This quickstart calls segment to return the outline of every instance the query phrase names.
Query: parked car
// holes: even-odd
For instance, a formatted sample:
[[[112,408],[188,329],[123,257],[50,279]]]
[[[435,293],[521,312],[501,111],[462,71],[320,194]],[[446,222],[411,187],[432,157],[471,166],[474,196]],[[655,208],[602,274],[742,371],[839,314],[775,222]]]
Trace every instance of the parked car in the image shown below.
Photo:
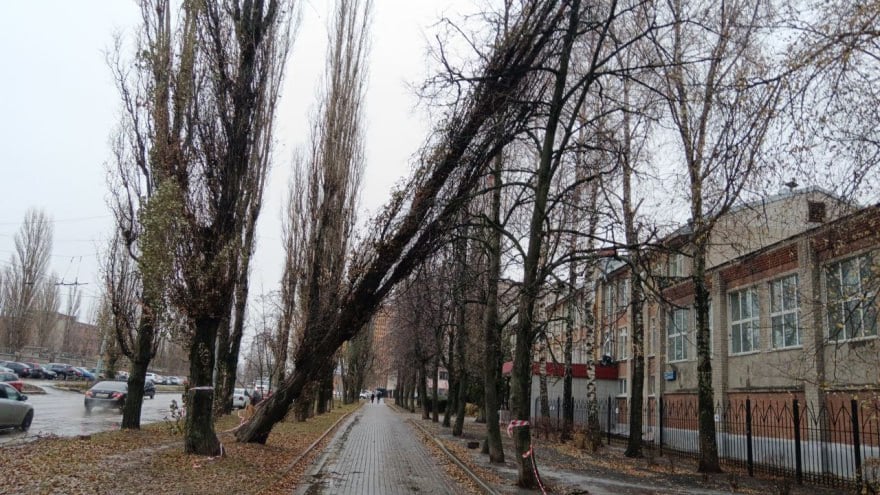
[[[155,373],[153,372],[147,372],[146,375],[146,379],[153,381],[155,383],[160,383],[161,379],[161,377]]]
[[[75,367],[76,371],[77,370],[81,373],[81,377],[89,381],[95,381],[96,379],[96,375],[84,368],[80,367]]]
[[[360,391],[359,398],[362,399],[369,399],[370,397],[370,392],[366,391],[362,391],[361,393]]]
[[[144,387],[144,395],[145,397],[149,396],[150,399],[154,399],[156,392],[155,384],[152,380],[146,379]]]
[[[15,373],[9,372],[0,372],[0,382],[5,382],[12,386],[20,392],[22,392],[24,383],[21,380]]]
[[[121,370],[116,372],[116,380],[126,380],[129,378],[129,374],[127,371]]]
[[[0,361],[0,365],[4,366],[11,369],[20,377],[25,378],[30,376],[30,367],[23,363],[11,361]]]
[[[31,369],[30,373],[32,378],[43,379],[53,379],[56,377],[56,373],[44,367],[38,363],[32,362],[24,362],[23,364],[29,365]]]
[[[8,368],[2,365],[0,365],[0,372],[11,373],[16,373],[10,368]]]
[[[233,393],[232,402],[232,408],[237,409],[245,408],[248,402],[249,398],[248,394],[244,388],[235,388]]]
[[[56,373],[58,377],[60,377],[66,380],[71,380],[81,378],[82,374],[71,365],[63,363],[48,363],[47,368]]]
[[[93,386],[85,393],[84,400],[84,405],[86,413],[90,413],[95,408],[116,408],[122,410],[128,393],[128,386],[127,382],[121,381],[100,381]],[[144,397],[154,398],[155,394],[155,384],[150,380],[146,380],[144,388]]]
[[[32,422],[34,414],[33,407],[24,403],[27,399],[27,395],[21,393],[10,385],[0,382],[0,427],[5,428],[17,427],[24,431],[28,430]]]

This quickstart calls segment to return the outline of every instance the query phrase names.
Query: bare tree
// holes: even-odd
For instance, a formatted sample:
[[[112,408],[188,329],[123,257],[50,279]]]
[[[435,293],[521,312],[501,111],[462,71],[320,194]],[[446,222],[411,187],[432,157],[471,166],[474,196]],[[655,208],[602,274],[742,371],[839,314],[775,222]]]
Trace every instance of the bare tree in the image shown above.
[[[32,339],[30,333],[34,323],[35,313],[41,287],[44,282],[52,246],[52,230],[51,221],[42,210],[30,209],[26,212],[22,225],[14,238],[15,250],[4,273],[3,296],[4,301],[3,312],[6,322],[5,344],[17,355]]]
[[[160,272],[166,277],[151,305],[171,302],[182,315],[189,353],[191,386],[188,398],[185,451],[214,456],[221,450],[213,426],[213,378],[218,333],[229,328],[236,300],[246,301],[246,286],[241,283],[253,247],[252,230],[259,210],[270,152],[275,106],[290,43],[290,30],[295,9],[292,0],[202,2],[186,1],[175,18],[168,0],[143,1],[143,24],[136,63],[131,70],[118,63],[116,72],[127,118],[123,124],[117,154],[123,172],[118,179],[116,208],[125,241],[137,258],[144,283],[151,282],[153,268],[143,261],[151,250],[161,251],[162,259],[152,261],[171,265]],[[149,245],[150,226],[143,221],[162,223],[161,242]],[[235,352],[237,345],[224,345],[222,350]],[[242,320],[242,310],[236,309],[237,322]]]
[[[434,242],[445,225],[451,222],[460,206],[460,201],[469,194],[485,166],[503,145],[523,127],[532,107],[521,103],[532,98],[517,98],[541,89],[526,82],[529,68],[542,56],[552,34],[546,27],[556,25],[560,15],[557,2],[525,2],[518,14],[511,36],[500,42],[487,57],[480,77],[475,77],[472,88],[451,112],[436,143],[408,186],[410,194],[398,193],[382,215],[374,223],[370,236],[363,244],[353,264],[341,304],[326,316],[319,329],[306,326],[305,331],[317,335],[306,352],[301,348],[296,359],[297,367],[280,388],[237,434],[238,440],[264,442],[274,424],[282,419],[291,402],[298,397],[307,383],[316,378],[339,346],[358,332],[377,309],[380,302],[433,248]],[[499,134],[506,137],[499,142]],[[496,131],[488,132],[495,125]]]
[[[706,261],[710,236],[717,219],[729,211],[749,184],[755,180],[762,162],[761,155],[767,133],[780,96],[781,80],[770,71],[762,56],[761,26],[769,24],[772,13],[764,3],[737,1],[717,3],[696,1],[675,0],[668,3],[667,20],[671,30],[656,40],[655,57],[661,61],[659,94],[668,110],[668,116],[678,140],[685,172],[692,230],[693,264],[691,279],[694,285],[697,335],[700,457],[699,472],[720,472],[715,430],[709,322],[709,292],[706,280]]]
[[[777,146],[783,155],[779,172],[784,181],[796,177],[801,184],[818,184],[845,197],[854,197],[867,203],[878,201],[877,184],[880,179],[880,169],[876,166],[880,155],[880,114],[877,110],[880,99],[880,49],[877,42],[879,37],[880,5],[876,0],[857,2],[843,0],[831,0],[806,6],[787,15],[792,19],[783,26],[795,32],[783,63],[793,71],[786,89],[788,118],[779,119]]]
[[[34,322],[35,338],[34,343],[38,346],[44,348],[49,345],[52,334],[56,327],[59,319],[58,314],[60,306],[59,280],[55,274],[50,274],[40,285],[40,290],[36,305]]]
[[[325,87],[313,125],[310,150],[305,158],[297,163],[297,170],[292,177],[305,182],[291,187],[291,201],[298,200],[299,204],[289,206],[288,261],[293,264],[285,267],[284,291],[296,300],[302,331],[298,333],[297,350],[307,352],[322,335],[321,322],[340,304],[343,291],[348,249],[355,218],[355,210],[364,164],[362,117],[370,18],[372,1],[340,0],[335,8],[324,78]],[[333,367],[325,367],[318,382],[333,374]],[[294,291],[290,289],[290,279],[295,275],[298,285]],[[301,400],[301,419],[306,413],[306,405],[309,401]],[[304,240],[304,246],[289,244],[296,239]],[[304,248],[303,254],[295,255],[290,251]],[[316,394],[322,388],[315,384],[312,388]],[[294,314],[289,307],[285,319]],[[293,219],[295,208],[301,209]]]
[[[338,361],[340,371],[342,376],[343,398],[344,403],[352,403],[358,400],[360,391],[364,388],[368,374],[372,371],[375,360],[373,349],[373,328],[368,328],[349,341],[342,347]],[[373,326],[373,322],[368,325]]]

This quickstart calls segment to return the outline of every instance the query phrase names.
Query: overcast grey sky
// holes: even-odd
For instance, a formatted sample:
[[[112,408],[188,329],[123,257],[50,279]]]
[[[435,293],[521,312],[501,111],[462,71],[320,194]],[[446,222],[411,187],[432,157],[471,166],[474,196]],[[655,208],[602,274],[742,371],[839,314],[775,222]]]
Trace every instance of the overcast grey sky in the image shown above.
[[[115,32],[130,34],[136,27],[139,14],[136,2],[123,0],[45,0],[37,2],[7,2],[0,20],[0,59],[5,67],[0,82],[0,252],[0,267],[7,266],[14,247],[13,238],[28,207],[42,208],[54,219],[54,242],[51,267],[67,284],[79,280],[84,297],[81,320],[100,293],[97,257],[113,227],[107,204],[106,163],[110,157],[108,138],[117,120],[119,101],[104,59]],[[455,15],[472,8],[468,0],[375,0],[366,116],[368,160],[362,197],[362,216],[373,213],[384,203],[393,184],[408,172],[410,159],[425,138],[428,127],[407,84],[418,84],[428,71],[427,40],[432,39],[432,26],[442,14]],[[315,85],[323,69],[329,0],[314,0],[302,3],[302,22],[288,65],[276,132],[278,145],[260,221],[256,263],[253,272],[252,292],[271,291],[277,287],[281,261],[280,215],[293,149],[307,138],[309,112],[314,105]]]

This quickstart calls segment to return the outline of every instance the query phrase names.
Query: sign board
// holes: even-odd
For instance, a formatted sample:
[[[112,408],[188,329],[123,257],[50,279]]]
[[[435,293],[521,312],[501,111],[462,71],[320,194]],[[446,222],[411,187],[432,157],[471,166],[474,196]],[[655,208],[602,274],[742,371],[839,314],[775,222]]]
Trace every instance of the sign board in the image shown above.
[[[676,371],[674,370],[670,370],[672,371],[668,371],[664,372],[664,379],[667,381],[672,381],[676,380]]]

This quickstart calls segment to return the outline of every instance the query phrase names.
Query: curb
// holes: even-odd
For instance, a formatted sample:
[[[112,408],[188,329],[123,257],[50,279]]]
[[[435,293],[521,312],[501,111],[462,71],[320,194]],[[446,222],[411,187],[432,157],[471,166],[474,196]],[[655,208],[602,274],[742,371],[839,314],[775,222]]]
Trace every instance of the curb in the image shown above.
[[[435,437],[416,421],[408,420],[409,423],[416,426],[419,430],[434,441],[437,445],[447,456],[451,460],[471,478],[486,494],[493,495],[501,495],[497,491],[475,473],[453,453],[447,449],[440,440]]]
[[[332,432],[337,428],[337,426],[354,413],[360,409],[360,407],[346,414],[341,417],[332,425],[317,439],[310,445],[298,456],[285,467],[283,471],[285,475],[290,472],[292,468],[313,451],[321,441],[322,441]]]

